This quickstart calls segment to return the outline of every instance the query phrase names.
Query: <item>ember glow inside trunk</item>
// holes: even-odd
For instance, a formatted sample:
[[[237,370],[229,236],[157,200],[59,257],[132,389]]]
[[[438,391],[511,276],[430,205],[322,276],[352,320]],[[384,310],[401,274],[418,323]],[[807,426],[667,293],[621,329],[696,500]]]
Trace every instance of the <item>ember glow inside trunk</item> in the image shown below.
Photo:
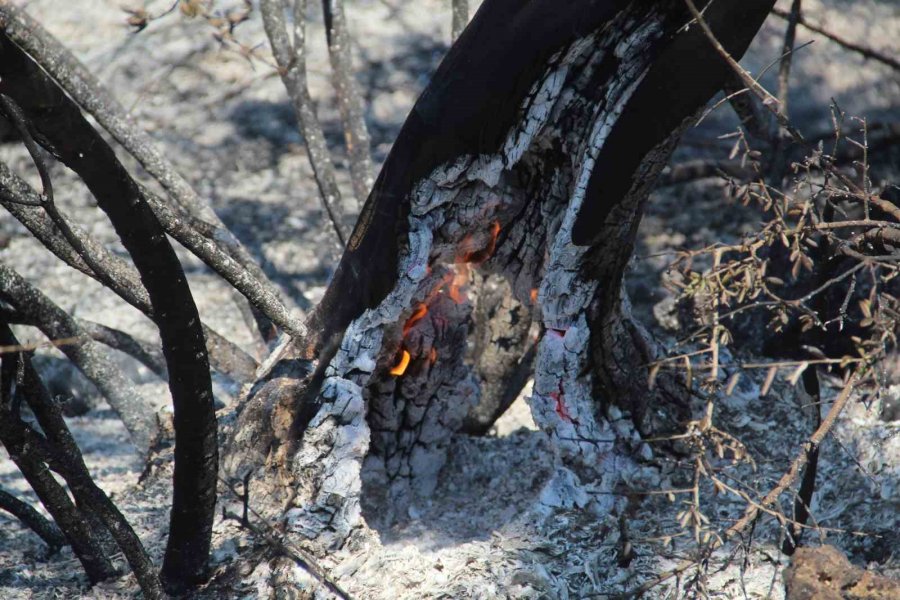
[[[648,389],[646,365],[658,354],[653,340],[632,317],[621,284],[645,201],[684,127],[720,87],[728,68],[697,27],[683,28],[689,19],[681,1],[583,1],[564,6],[554,1],[487,0],[449,54],[407,120],[371,194],[334,279],[317,314],[320,340],[294,354],[317,368],[291,403],[278,393],[274,402],[292,415],[295,427],[280,429],[293,437],[275,462],[289,486],[286,527],[323,551],[339,547],[364,526],[361,497],[371,514],[388,519],[435,489],[451,438],[467,423],[485,421],[477,412],[483,390],[496,402],[495,378],[512,377],[532,341],[529,331],[533,317],[538,329],[530,406],[535,422],[551,440],[565,485],[591,482],[593,489],[608,493],[645,472],[639,461],[650,454],[639,433],[649,412],[674,419],[684,395],[670,380]],[[721,0],[708,7],[706,18],[730,53],[741,56],[774,2],[770,0]],[[484,336],[472,336],[479,314],[515,311],[504,357],[489,369],[472,350]],[[596,494],[589,508],[601,514],[614,509],[616,494]],[[260,409],[265,401],[252,398],[247,406],[275,423],[279,408]],[[242,440],[264,439],[268,449],[280,444],[248,426]],[[509,295],[484,293],[484,277],[498,282]],[[473,300],[491,304],[473,310]]]

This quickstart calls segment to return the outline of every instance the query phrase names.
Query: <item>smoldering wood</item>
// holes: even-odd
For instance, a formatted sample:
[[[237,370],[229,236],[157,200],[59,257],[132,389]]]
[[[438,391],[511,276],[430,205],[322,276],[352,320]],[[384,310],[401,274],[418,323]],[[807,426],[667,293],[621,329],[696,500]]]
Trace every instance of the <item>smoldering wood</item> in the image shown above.
[[[472,316],[463,271],[469,268],[506,278],[516,302],[537,307],[541,325],[530,405],[535,422],[551,439],[559,464],[552,489],[562,502],[606,515],[616,507],[620,487],[653,484],[654,473],[640,463],[652,454],[640,437],[684,410],[686,392],[672,380],[649,387],[646,365],[658,355],[657,344],[633,317],[621,286],[644,205],[678,138],[700,108],[721,88],[728,68],[699,29],[682,27],[690,20],[681,2],[589,2],[562,11],[556,2],[487,1],[448,54],[405,123],[368,200],[325,297],[312,316],[314,338],[282,355],[309,374],[286,414],[271,419],[294,423],[300,439],[265,439],[272,447],[294,449],[276,458],[265,445],[254,448],[278,474],[286,529],[318,551],[332,550],[365,533],[364,505],[399,514],[433,490],[448,444],[481,393],[463,347]],[[710,5],[706,17],[731,54],[741,56],[774,2],[731,2]],[[285,410],[258,394],[243,405],[272,416]],[[586,482],[601,494],[578,492]]]
[[[169,386],[173,400],[176,441],[173,498],[170,530],[163,567],[164,580],[171,590],[180,590],[204,580],[215,508],[218,453],[217,432],[207,351],[199,315],[181,265],[158,220],[142,196],[138,187],[107,144],[86,120],[78,108],[29,56],[9,40],[4,31],[0,36],[0,92],[14,99],[27,117],[38,141],[56,157],[79,175],[109,218],[139,273],[151,300],[154,321],[159,331],[169,374]]]
[[[497,275],[485,277],[475,272],[471,285],[474,301],[472,345],[466,361],[474,366],[480,389],[480,401],[467,413],[460,432],[472,435],[485,435],[517,398],[526,384],[533,369],[536,347],[531,338],[533,305],[523,304],[514,297],[508,282]]]

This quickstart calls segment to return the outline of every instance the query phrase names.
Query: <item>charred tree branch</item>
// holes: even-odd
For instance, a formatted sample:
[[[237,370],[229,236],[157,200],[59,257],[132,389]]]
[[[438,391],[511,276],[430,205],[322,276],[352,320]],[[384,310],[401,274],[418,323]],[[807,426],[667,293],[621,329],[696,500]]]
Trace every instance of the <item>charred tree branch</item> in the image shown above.
[[[85,334],[95,341],[130,356],[145,366],[162,380],[167,380],[167,370],[165,360],[161,352],[152,344],[146,341],[138,339],[123,331],[91,321],[72,317],[74,322]],[[0,308],[0,315],[10,323],[36,326],[40,323],[17,311]]]
[[[263,285],[246,269],[207,237],[197,232],[159,198],[146,189],[142,189],[142,195],[154,211],[166,233],[179,242],[236,289],[257,309],[292,337],[305,338],[307,334],[304,323],[293,316],[277,295],[273,294],[269,288]]]
[[[89,262],[108,274],[104,280],[100,278],[59,231],[56,223],[46,215],[40,198],[28,184],[9,170],[5,164],[0,163],[0,203],[18,220],[49,250],[61,260],[73,268],[103,283],[108,281],[111,291],[152,319],[153,311],[148,294],[135,268],[123,259],[113,254],[83,230],[60,213],[60,218],[66,221],[71,233],[81,241],[82,251],[90,255]],[[255,376],[257,362],[239,347],[203,323],[203,329],[212,365],[215,370],[240,382],[247,382]]]
[[[8,0],[0,0],[0,26],[12,40],[37,60],[74,101],[97,120],[124,149],[131,154],[166,191],[174,201],[196,218],[216,226],[215,242],[223,245],[227,252],[256,278],[261,286],[267,287],[272,295],[278,296],[279,292],[250,254],[165,156],[150,136],[136,125],[126,109],[115,100],[114,95],[101,84],[80,61],[23,10],[16,7]]]
[[[284,12],[284,0],[261,0],[260,7],[264,26],[281,78],[290,97],[298,118],[301,133],[306,143],[307,155],[315,177],[323,207],[331,222],[341,246],[345,248],[347,236],[344,223],[341,195],[336,180],[334,168],[321,125],[316,114],[314,104],[308,89],[306,65],[306,0],[294,0],[293,23],[293,45],[288,35]]]
[[[117,159],[113,151],[85,119],[79,110],[38,66],[4,34],[0,39],[2,51],[0,92],[11,96],[23,110],[44,146],[81,177],[107,215],[139,272],[153,306],[153,319],[159,330],[169,374],[169,387],[173,398],[176,442],[173,504],[169,536],[163,570],[167,587],[177,591],[204,580],[214,518],[218,453],[216,437],[217,430],[206,346],[198,312],[181,266],[150,206],[143,199],[137,185]]]
[[[88,506],[108,530],[127,559],[146,598],[151,599],[161,599],[165,596],[154,566],[139,539],[121,513],[104,492],[94,483],[84,462],[80,450],[65,423],[59,408],[53,401],[25,353],[17,353],[14,357],[22,393],[46,436],[40,444],[33,444],[43,456],[44,460],[65,479],[80,506]],[[6,322],[0,324],[0,343],[15,346],[18,342]]]
[[[332,78],[342,122],[346,147],[349,155],[351,176],[355,195],[359,205],[366,200],[373,185],[373,167],[370,155],[370,139],[364,116],[364,104],[354,75],[351,46],[352,42],[344,10],[343,0],[322,0],[322,4],[329,55],[332,71]]]
[[[90,581],[94,583],[114,577],[118,574],[104,552],[102,537],[89,526],[85,516],[75,506],[63,487],[56,481],[35,446],[28,443],[28,426],[20,420],[16,397],[13,393],[13,387],[18,376],[18,355],[1,355],[0,384],[2,391],[0,402],[0,441],[44,506],[59,526],[82,565]]]
[[[109,355],[89,338],[72,317],[26,281],[16,272],[0,262],[0,298],[15,308],[16,312],[35,325],[51,340],[73,340],[69,343],[60,345],[60,349],[73,363],[100,391],[123,421],[135,446],[142,452],[146,452],[156,432],[157,423],[152,403],[139,392],[125,375],[117,368]]]
[[[0,510],[4,510],[15,517],[42,539],[48,546],[51,555],[68,543],[62,532],[56,524],[48,520],[29,504],[21,500],[12,494],[0,488]]]

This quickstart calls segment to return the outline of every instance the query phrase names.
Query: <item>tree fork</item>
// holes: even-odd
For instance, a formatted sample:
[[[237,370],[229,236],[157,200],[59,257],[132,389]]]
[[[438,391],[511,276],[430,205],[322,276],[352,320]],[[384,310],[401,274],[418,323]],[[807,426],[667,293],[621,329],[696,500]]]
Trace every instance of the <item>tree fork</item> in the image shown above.
[[[535,390],[530,402],[535,421],[551,437],[567,481],[598,480],[609,494],[596,501],[595,511],[610,512],[624,471],[639,472],[635,457],[647,453],[636,427],[667,398],[680,400],[666,420],[676,418],[685,393],[669,383],[650,390],[646,367],[657,351],[652,340],[630,314],[621,284],[646,199],[680,135],[697,111],[722,87],[728,68],[697,27],[683,27],[690,19],[681,2],[586,1],[563,10],[553,1],[487,0],[450,51],[404,125],[367,202],[326,296],[311,317],[316,336],[293,348],[285,359],[309,373],[293,400],[274,406],[255,395],[246,403],[289,422],[303,435],[276,443],[294,448],[273,461],[289,491],[284,512],[286,529],[322,552],[340,547],[364,526],[361,503],[402,514],[405,504],[432,491],[449,442],[479,397],[479,383],[465,362],[464,347],[471,316],[463,271],[469,268],[504,276],[519,304],[538,307],[542,328],[535,364]],[[742,56],[774,1],[720,0],[707,7],[707,19],[731,53]]]

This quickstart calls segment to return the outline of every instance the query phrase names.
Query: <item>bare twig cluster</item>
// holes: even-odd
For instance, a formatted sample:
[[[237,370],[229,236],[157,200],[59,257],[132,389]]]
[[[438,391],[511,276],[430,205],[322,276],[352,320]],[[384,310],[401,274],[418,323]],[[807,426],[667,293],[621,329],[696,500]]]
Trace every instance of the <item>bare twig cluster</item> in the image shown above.
[[[692,0],[684,1],[743,86],[730,91],[744,97],[736,107],[743,125],[734,135],[732,153],[717,171],[726,180],[726,192],[742,205],[757,207],[761,216],[760,227],[737,243],[719,243],[701,249],[680,251],[670,268],[669,285],[682,302],[691,307],[697,326],[682,343],[698,349],[678,352],[650,366],[651,381],[664,368],[684,371],[687,385],[708,401],[704,418],[688,423],[685,432],[666,439],[685,443],[693,486],[668,492],[671,500],[686,495],[677,525],[694,541],[693,558],[637,587],[629,596],[637,596],[667,580],[697,570],[682,583],[702,593],[705,567],[713,552],[754,525],[762,514],[776,519],[785,535],[782,551],[791,555],[805,529],[825,530],[816,524],[808,525],[819,449],[853,394],[879,394],[885,383],[883,361],[896,350],[899,315],[896,282],[900,252],[900,209],[870,179],[869,127],[864,119],[849,118],[835,105],[831,106],[833,130],[828,140],[808,141],[789,119],[786,101],[796,26],[803,23],[800,0],[783,16],[788,20],[777,97],[769,93],[719,46]],[[760,498],[741,482],[732,465],[752,460],[739,440],[715,427],[714,406],[718,397],[732,394],[741,379],[756,369],[766,372],[758,392],[764,397],[781,375],[788,385],[803,385],[817,413],[815,428],[777,484]],[[729,361],[730,377],[724,372],[721,349],[741,341],[742,324],[761,317],[768,342],[760,346],[773,360]],[[725,527],[715,524],[704,514],[703,485],[714,494],[735,496],[747,504],[742,517]],[[819,371],[840,376],[840,392],[823,418]],[[786,494],[794,499],[791,517],[778,502]],[[789,160],[797,148],[805,154],[800,160]],[[663,539],[667,544],[682,536],[673,533]],[[759,336],[758,320],[749,329]],[[776,130],[764,124],[767,113]]]

